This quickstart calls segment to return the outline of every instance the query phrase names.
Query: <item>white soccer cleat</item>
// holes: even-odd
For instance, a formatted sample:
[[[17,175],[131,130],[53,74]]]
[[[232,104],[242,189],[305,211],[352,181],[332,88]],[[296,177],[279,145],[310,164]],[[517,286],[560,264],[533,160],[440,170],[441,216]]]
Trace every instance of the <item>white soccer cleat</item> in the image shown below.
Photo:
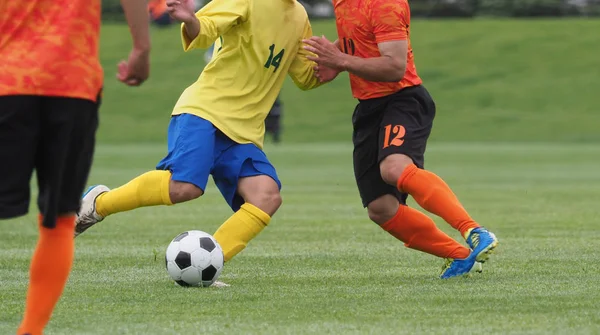
[[[109,187],[102,185],[97,185],[95,186],[91,186],[84,194],[82,200],[81,207],[76,219],[75,236],[76,237],[95,224],[105,219],[96,212],[96,200],[99,195],[106,192],[110,191]]]

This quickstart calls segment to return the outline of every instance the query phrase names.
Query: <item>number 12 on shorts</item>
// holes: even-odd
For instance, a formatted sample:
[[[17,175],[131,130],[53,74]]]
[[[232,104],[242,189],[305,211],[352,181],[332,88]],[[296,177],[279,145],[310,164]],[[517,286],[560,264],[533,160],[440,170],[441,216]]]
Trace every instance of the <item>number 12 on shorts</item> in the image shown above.
[[[390,125],[392,124],[384,126],[385,132],[383,144],[383,149],[384,149],[390,146],[401,146],[404,142],[404,138],[406,131],[404,127],[400,125]]]

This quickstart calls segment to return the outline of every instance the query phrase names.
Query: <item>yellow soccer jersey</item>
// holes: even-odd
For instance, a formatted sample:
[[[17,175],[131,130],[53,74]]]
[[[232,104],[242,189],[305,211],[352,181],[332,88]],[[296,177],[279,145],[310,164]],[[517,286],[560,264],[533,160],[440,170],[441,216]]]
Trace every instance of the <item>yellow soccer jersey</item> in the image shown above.
[[[196,48],[207,48],[216,41],[215,54],[198,79],[182,93],[173,111],[173,115],[187,113],[199,116],[209,121],[231,139],[239,143],[253,143],[262,149],[265,129],[264,121],[282,87],[286,74],[289,74],[298,87],[305,90],[317,87],[320,83],[314,76],[313,63],[306,58],[308,52],[302,48],[302,39],[312,36],[312,31],[307,14],[302,5],[295,0],[213,0],[195,14],[200,22],[200,33],[195,39],[190,41],[182,25],[182,41],[185,52]]]

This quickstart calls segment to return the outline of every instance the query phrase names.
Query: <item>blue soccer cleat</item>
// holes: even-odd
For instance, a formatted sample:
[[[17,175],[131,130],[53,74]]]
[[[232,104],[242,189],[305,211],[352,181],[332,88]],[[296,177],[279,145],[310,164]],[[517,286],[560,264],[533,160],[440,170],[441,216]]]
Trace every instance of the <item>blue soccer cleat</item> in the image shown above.
[[[491,255],[498,244],[498,240],[494,234],[490,232],[486,229],[482,227],[478,227],[471,230],[467,233],[466,241],[471,249],[476,261],[483,263],[488,260]]]
[[[468,257],[464,259],[446,259],[439,278],[446,279],[463,275],[467,275],[471,272],[482,272],[482,263],[488,260],[491,254],[498,245],[498,240],[494,234],[482,227],[478,227],[470,230],[467,234],[466,240],[472,251]]]
[[[441,271],[440,279],[447,279],[455,277],[464,275],[468,275],[471,271],[480,272],[482,271],[481,263],[476,261],[476,256],[472,251],[468,258],[462,259],[446,259]]]

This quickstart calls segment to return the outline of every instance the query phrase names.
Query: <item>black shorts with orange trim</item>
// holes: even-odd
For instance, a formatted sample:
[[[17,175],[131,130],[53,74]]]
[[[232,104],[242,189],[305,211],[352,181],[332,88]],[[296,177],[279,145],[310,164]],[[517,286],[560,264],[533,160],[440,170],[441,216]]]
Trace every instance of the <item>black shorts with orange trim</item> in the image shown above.
[[[30,181],[34,170],[36,171],[38,190],[38,205],[40,212],[44,217],[44,226],[54,228],[56,216],[75,212],[79,210],[81,196],[85,187],[92,162],[98,118],[99,99],[95,102],[88,100],[61,97],[31,96],[0,96],[0,156],[2,160],[0,167],[0,219],[6,219],[24,215],[28,212],[30,200]]]
[[[406,204],[407,194],[399,192],[395,186],[385,183],[381,176],[379,164],[385,157],[394,154],[403,154],[411,158],[418,168],[424,168],[424,155],[436,112],[435,103],[424,86],[408,87],[388,96],[360,101],[356,107],[353,116],[353,138],[354,150],[353,157],[355,177],[363,205],[367,207],[369,203],[384,195],[390,194],[396,197],[401,204]]]

